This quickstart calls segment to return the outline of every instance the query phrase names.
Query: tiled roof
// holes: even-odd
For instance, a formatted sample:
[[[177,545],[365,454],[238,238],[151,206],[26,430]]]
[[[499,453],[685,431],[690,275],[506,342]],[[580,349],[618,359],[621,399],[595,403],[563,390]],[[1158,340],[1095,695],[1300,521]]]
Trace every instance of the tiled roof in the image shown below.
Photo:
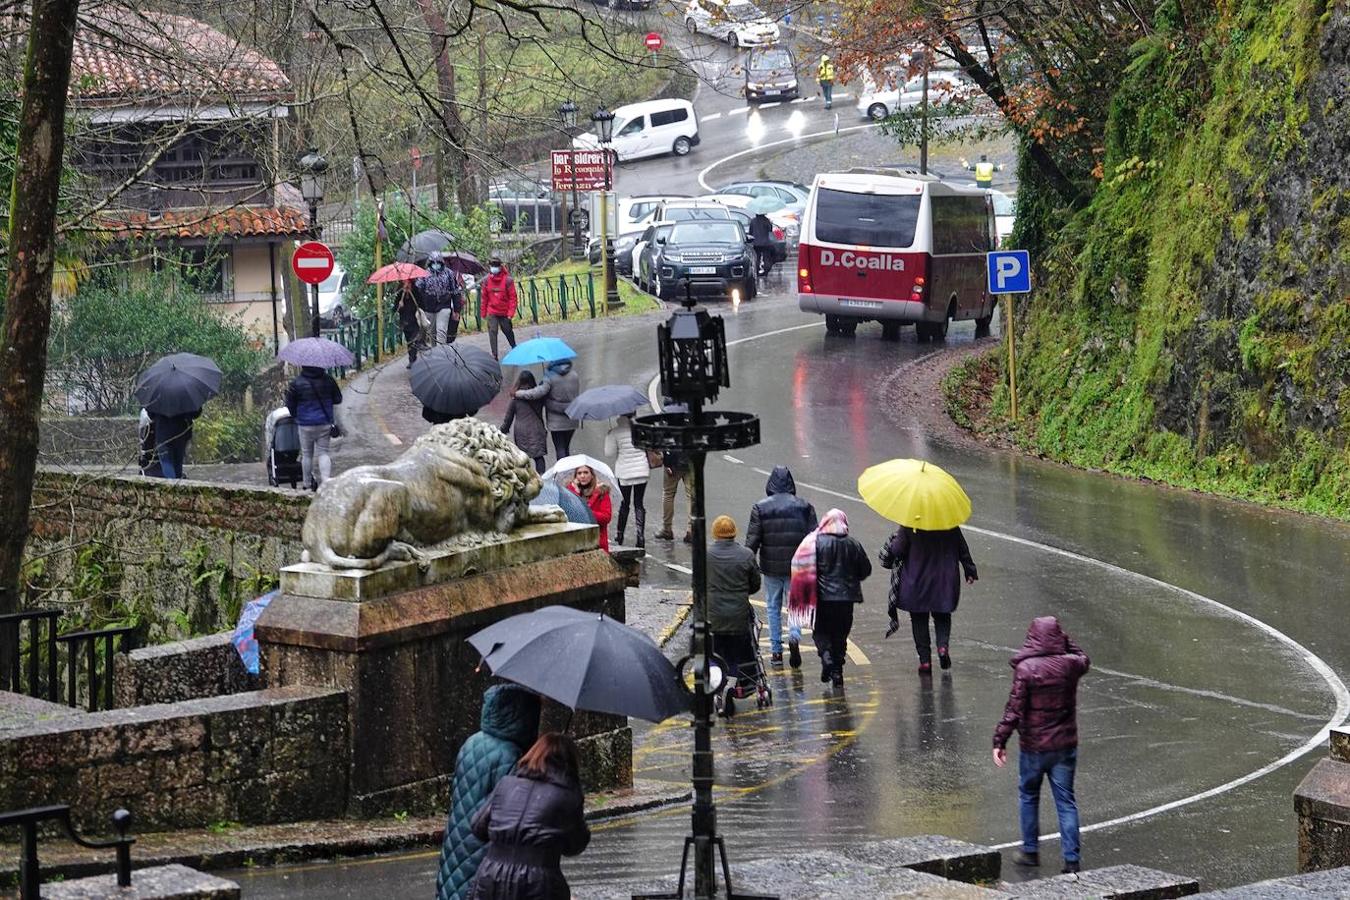
[[[153,220],[145,211],[121,211],[103,216],[100,224],[121,238],[186,239],[266,237],[271,236],[302,236],[310,233],[307,215],[298,208],[239,206],[215,212],[205,209],[181,209],[167,210]]]
[[[108,6],[96,6],[82,12],[80,29],[76,37],[72,69],[71,95],[79,102],[105,102],[115,100],[285,100],[291,96],[291,83],[275,62],[199,20],[147,10]]]

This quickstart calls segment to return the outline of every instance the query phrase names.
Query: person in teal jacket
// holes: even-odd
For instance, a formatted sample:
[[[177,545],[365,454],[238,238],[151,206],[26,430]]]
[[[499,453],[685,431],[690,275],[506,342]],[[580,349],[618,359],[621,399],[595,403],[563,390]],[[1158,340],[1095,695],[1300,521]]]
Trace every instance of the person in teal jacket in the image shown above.
[[[471,828],[474,817],[491,796],[499,780],[510,773],[523,753],[536,741],[540,717],[540,701],[538,696],[516,685],[499,684],[485,691],[479,730],[466,740],[457,756],[453,779],[450,811],[440,858],[437,882],[437,900],[465,900],[487,846],[473,835]]]

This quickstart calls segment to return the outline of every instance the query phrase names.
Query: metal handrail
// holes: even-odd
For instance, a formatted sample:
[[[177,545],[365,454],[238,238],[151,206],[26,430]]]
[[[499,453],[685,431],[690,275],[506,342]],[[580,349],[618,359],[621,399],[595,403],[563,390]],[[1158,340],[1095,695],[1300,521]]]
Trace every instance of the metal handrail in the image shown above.
[[[70,807],[66,805],[50,805],[0,813],[0,827],[19,827],[21,834],[20,880],[20,900],[40,900],[40,866],[37,853],[38,827],[40,823],[53,821],[60,825],[68,837],[78,845],[92,849],[116,848],[116,875],[118,886],[124,888],[131,886],[130,846],[137,840],[127,835],[133,818],[127,809],[117,809],[112,816],[112,824],[119,837],[109,841],[91,841],[78,835],[70,818]]]
[[[114,695],[115,657],[114,640],[120,637],[122,653],[130,652],[134,641],[135,628],[128,626],[97,630],[86,630],[60,635],[55,640],[67,646],[67,683],[68,691],[67,706],[79,707],[79,685],[80,649],[83,644],[88,672],[88,699],[87,710],[91,712],[99,710],[98,642],[103,641],[104,672],[102,680],[104,709],[111,709],[114,705]]]
[[[59,702],[59,681],[57,673],[56,631],[58,622],[63,614],[60,610],[31,609],[14,613],[0,614],[0,689],[54,702]],[[28,625],[27,665],[23,666],[24,651],[22,633],[25,621]],[[40,668],[46,668],[46,691],[41,690]],[[42,638],[42,623],[46,622],[46,639]],[[27,676],[27,686],[22,684],[25,669]],[[41,665],[45,650],[45,666]]]

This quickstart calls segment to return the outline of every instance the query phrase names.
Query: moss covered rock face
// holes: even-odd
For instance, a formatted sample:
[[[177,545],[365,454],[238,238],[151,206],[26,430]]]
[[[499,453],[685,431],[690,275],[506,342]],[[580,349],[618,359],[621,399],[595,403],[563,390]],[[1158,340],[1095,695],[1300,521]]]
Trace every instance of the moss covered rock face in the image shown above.
[[[1087,209],[1060,223],[1029,184],[1021,206],[1023,236],[1039,245],[1041,288],[1027,311],[1019,369],[1022,406],[1031,413],[1022,435],[1036,449],[1061,459],[1350,518],[1350,93],[1350,6],[1334,0],[1250,0],[1219,7],[1203,38],[1183,52],[1163,32],[1139,43],[1110,110],[1102,182]]]

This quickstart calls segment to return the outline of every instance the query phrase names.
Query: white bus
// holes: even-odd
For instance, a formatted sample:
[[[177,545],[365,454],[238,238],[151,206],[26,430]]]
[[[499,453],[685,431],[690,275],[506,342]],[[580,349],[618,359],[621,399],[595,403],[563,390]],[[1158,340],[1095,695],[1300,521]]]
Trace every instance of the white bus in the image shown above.
[[[919,340],[944,338],[951,320],[975,320],[979,337],[988,333],[996,301],[987,291],[985,254],[996,247],[997,237],[993,205],[983,189],[949,184],[909,169],[853,169],[846,173],[820,173],[815,177],[801,227],[798,269],[799,308],[824,315],[830,334],[852,335],[861,321],[880,321],[885,339],[897,339],[903,324],[914,323]]]

